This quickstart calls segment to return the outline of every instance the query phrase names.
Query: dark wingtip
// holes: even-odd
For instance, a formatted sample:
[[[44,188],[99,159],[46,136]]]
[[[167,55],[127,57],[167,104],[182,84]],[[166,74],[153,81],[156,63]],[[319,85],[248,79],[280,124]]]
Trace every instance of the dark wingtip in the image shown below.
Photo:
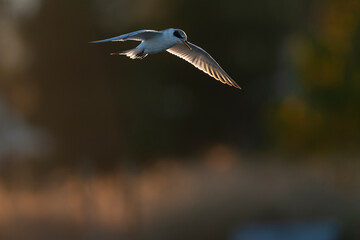
[[[233,80],[232,79],[231,84],[232,86],[239,89],[240,90],[242,90],[242,88]]]
[[[242,89],[236,82],[232,80],[232,81],[227,84],[229,85],[239,89],[239,90],[243,90]]]

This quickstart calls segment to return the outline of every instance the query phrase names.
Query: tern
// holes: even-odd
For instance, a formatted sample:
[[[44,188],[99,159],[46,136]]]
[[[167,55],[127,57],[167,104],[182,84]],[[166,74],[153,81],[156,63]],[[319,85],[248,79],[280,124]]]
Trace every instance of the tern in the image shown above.
[[[179,57],[185,60],[217,80],[225,84],[241,89],[238,85],[220,66],[205,50],[187,41],[187,36],[183,30],[170,28],[162,31],[148,30],[141,30],[106,39],[89,42],[92,43],[96,43],[111,42],[132,40],[141,42],[136,48],[121,52],[111,53],[111,55],[125,55],[133,59],[143,59],[149,54],[153,54],[166,51]]]

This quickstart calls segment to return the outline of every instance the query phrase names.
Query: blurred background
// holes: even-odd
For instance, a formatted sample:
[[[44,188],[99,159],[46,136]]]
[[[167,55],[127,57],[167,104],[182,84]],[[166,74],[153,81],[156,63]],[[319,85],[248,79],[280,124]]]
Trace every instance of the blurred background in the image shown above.
[[[325,239],[360,239],[360,2],[356,0],[256,0],[252,1],[128,0],[0,0],[0,239],[250,239]],[[175,56],[165,53],[149,56],[141,61],[108,55],[109,53],[133,48],[138,42],[111,43],[94,45],[87,42],[142,29],[162,30],[171,27],[184,29],[189,40],[207,50],[244,90],[239,90],[222,84]]]

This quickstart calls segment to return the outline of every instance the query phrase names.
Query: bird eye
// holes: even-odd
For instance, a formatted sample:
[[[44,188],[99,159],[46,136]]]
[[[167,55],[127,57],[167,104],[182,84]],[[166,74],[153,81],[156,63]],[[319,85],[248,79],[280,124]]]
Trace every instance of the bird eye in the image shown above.
[[[180,31],[174,31],[173,35],[178,38],[182,39],[182,37],[180,33],[178,32]]]

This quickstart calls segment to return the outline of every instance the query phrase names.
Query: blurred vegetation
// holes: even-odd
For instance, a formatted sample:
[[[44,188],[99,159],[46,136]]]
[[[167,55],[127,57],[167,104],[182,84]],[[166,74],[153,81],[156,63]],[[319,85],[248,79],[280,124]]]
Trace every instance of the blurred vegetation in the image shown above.
[[[307,20],[308,26],[305,31],[299,32],[288,38],[285,47],[288,73],[292,75],[292,79],[296,79],[296,83],[291,86],[289,93],[284,96],[276,107],[277,111],[276,121],[278,125],[276,132],[281,148],[299,151],[334,152],[344,153],[348,152],[357,153],[360,142],[360,130],[359,126],[360,118],[360,76],[359,72],[360,58],[359,46],[360,40],[360,2],[352,0],[348,1],[327,1],[319,2],[313,6],[310,16]]]
[[[335,219],[344,232],[343,239],[359,239],[359,198],[360,92],[360,2],[356,0],[283,0],[225,1],[107,0],[51,0],[0,0],[0,239],[40,239],[46,226],[45,235],[82,239],[118,239],[130,233],[130,239],[178,239],[185,239],[190,235],[197,239],[224,239],[238,224],[262,220]],[[181,28],[187,33],[189,41],[206,49],[241,87],[241,91],[221,84],[182,60],[166,53],[148,56],[142,62],[108,55],[109,53],[134,47],[137,43],[129,42],[94,45],[87,42],[142,29],[162,30],[170,27]]]

